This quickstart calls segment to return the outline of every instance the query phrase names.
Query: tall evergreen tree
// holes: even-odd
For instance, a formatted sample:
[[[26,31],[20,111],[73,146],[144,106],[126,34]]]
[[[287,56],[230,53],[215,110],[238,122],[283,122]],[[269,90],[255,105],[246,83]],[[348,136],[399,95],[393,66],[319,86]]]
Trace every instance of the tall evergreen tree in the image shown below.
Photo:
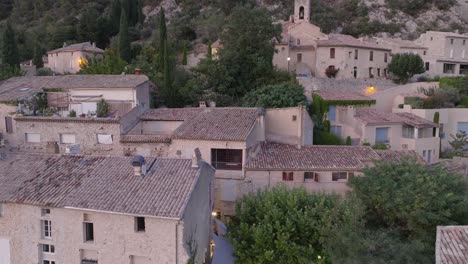
[[[213,44],[209,43],[207,51],[207,59],[211,61],[212,59],[212,45]]]
[[[20,66],[20,61],[18,48],[15,33],[9,21],[7,23],[6,29],[3,36],[3,48],[2,46],[3,63],[13,68],[19,68]]]
[[[127,18],[126,13],[124,8],[122,6],[121,13],[120,25],[119,36],[119,54],[121,58],[127,62],[130,62],[131,58],[131,46],[129,37],[128,26]]]
[[[140,24],[143,24],[145,19],[145,17],[143,13],[143,7],[142,0],[138,0],[136,1],[137,15],[138,21],[136,21]]]
[[[167,45],[167,29],[166,25],[165,12],[163,8],[161,6],[160,19],[160,26],[159,24],[160,37],[159,42],[160,40],[159,51],[159,67],[163,68],[164,66],[165,61],[164,56]]]
[[[34,48],[33,63],[36,67],[37,68],[42,68],[44,65],[42,58],[43,54],[44,54],[44,50],[43,49],[40,45],[38,40],[36,39]]]
[[[187,65],[187,48],[186,44],[184,44],[182,52],[182,65]]]
[[[121,0],[114,0],[111,5],[111,10],[110,19],[112,26],[113,32],[111,33],[115,34],[119,32],[120,22],[122,5],[121,4]]]

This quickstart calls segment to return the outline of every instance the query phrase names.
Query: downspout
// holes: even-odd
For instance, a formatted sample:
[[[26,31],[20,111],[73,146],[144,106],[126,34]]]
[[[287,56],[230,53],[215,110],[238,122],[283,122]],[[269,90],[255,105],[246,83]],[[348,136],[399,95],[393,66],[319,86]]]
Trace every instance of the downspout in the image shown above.
[[[299,121],[297,134],[298,140],[297,148],[300,149],[302,148],[303,142],[303,106],[301,105],[298,107],[299,111]]]
[[[178,220],[175,226],[175,264],[178,264],[179,263],[178,256],[178,250],[179,252],[178,245],[178,240],[179,236],[178,232],[178,228],[180,224],[180,220],[179,222]]]

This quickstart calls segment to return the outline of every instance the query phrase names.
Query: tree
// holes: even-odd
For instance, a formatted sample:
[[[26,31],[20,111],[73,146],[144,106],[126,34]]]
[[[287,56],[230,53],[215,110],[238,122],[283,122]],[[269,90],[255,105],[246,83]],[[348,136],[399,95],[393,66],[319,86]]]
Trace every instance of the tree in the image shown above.
[[[167,41],[167,31],[165,13],[164,9],[161,7],[160,15],[159,28],[159,35],[160,33],[159,40],[159,65],[160,69],[163,69],[165,61],[164,57]]]
[[[163,48],[164,46],[164,52],[165,50],[163,57],[164,59],[163,82],[163,94],[165,105],[168,107],[177,107],[178,105],[178,96],[176,88],[172,86],[172,81],[170,73],[170,65],[169,61],[167,43],[165,42]]]
[[[187,48],[186,44],[184,44],[182,52],[182,65],[187,65]]]
[[[353,177],[348,184],[353,188],[353,192],[365,207],[365,214],[366,228],[375,232],[382,230],[393,237],[398,243],[414,245],[412,249],[401,252],[395,252],[386,263],[428,263],[433,262],[436,227],[440,225],[462,225],[468,223],[468,198],[465,194],[468,190],[468,183],[459,175],[451,173],[439,166],[430,167],[417,161],[414,157],[408,157],[398,162],[384,161],[376,162],[374,167],[364,169],[364,177]],[[404,257],[412,261],[393,262],[392,259],[400,259]],[[379,244],[379,240],[374,243]]]
[[[212,59],[212,45],[210,42],[208,45],[207,52],[207,56],[206,58],[211,61]]]
[[[125,71],[125,68],[127,64],[124,60],[123,61],[114,49],[106,49],[102,58],[97,56],[90,58],[86,58],[84,62],[80,65],[81,69],[79,73],[82,74],[120,74]]]
[[[128,25],[126,13],[124,8],[122,6],[120,22],[119,39],[119,54],[121,58],[127,62],[130,62],[131,58],[131,48],[128,29]]]
[[[246,94],[243,99],[243,106],[250,107],[276,108],[289,107],[293,107],[297,106],[301,104],[305,105],[307,100],[306,96],[304,94],[304,88],[300,85],[296,83],[283,83],[279,84],[273,85],[268,85],[261,87]]]
[[[309,193],[303,188],[291,190],[284,186],[280,186],[267,190],[263,190],[253,194],[246,195],[236,203],[236,214],[229,226],[229,237],[233,245],[236,263],[257,264],[276,263],[280,264],[293,263],[329,263],[329,254],[325,248],[327,237],[335,237],[334,230],[338,227],[344,226],[352,230],[359,221],[362,210],[359,204],[349,201],[341,200],[338,196],[328,195],[321,193]]]
[[[405,53],[403,54],[397,54],[393,55],[392,60],[388,66],[389,71],[394,75],[394,80],[398,83],[406,84],[415,74],[420,74],[425,72],[424,62],[418,54]]]
[[[84,10],[78,22],[77,31],[77,33],[78,41],[83,42],[91,41],[92,42],[96,42],[97,37],[96,35],[98,27],[98,23],[97,22],[99,17],[99,13],[97,12],[95,8],[90,7]]]
[[[35,42],[33,59],[33,63],[36,67],[38,69],[43,67],[44,66],[43,59],[44,51],[42,47],[40,46],[39,41],[36,40]]]
[[[465,152],[465,148],[468,143],[468,137],[466,132],[464,131],[458,131],[454,137],[454,135],[450,135],[452,139],[449,143],[452,148],[452,152],[454,156],[459,156],[463,157]]]
[[[121,15],[122,6],[121,4],[121,0],[113,0],[111,6],[111,8],[110,19],[113,31],[112,33],[115,34],[119,32]]]
[[[97,108],[96,113],[97,117],[106,117],[109,113],[109,104],[103,99],[101,99],[97,104]]]
[[[18,48],[15,33],[9,21],[7,21],[7,23],[6,28],[3,35],[3,44],[2,48],[3,62],[5,64],[12,68],[20,68],[20,61]]]

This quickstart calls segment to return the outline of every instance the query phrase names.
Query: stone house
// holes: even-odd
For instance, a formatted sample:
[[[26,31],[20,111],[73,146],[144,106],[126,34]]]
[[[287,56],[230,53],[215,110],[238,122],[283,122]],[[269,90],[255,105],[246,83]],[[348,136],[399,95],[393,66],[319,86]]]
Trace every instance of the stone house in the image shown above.
[[[66,44],[61,48],[53,50],[47,52],[47,61],[44,65],[44,67],[49,68],[55,73],[64,74],[74,74],[78,72],[81,68],[79,67],[85,62],[87,58],[102,57],[105,51],[96,47],[95,43],[87,42],[83,43],[74,44],[66,46]]]
[[[78,263],[87,264],[106,263],[123,264],[176,263],[185,264],[191,259],[196,264],[209,263],[212,248],[211,241],[211,213],[213,202],[212,192],[214,169],[202,160],[200,155],[197,151],[193,159],[147,158],[59,155],[5,154],[0,161],[0,263],[39,263],[43,264],[64,263]]]
[[[285,143],[300,145],[311,145],[313,138],[313,123],[305,108],[301,107],[278,109],[244,108],[220,108],[212,107],[168,109],[149,109],[140,118],[140,122],[126,134],[122,136],[125,151],[132,154],[166,155],[172,157],[187,158],[191,156],[191,150],[198,147],[205,158],[216,170],[215,195],[215,211],[220,212],[224,215],[234,215],[234,204],[241,191],[241,187],[244,177],[244,167],[251,154],[265,141]]]
[[[275,185],[282,184],[292,188],[297,187],[304,187],[307,191],[344,194],[346,191],[350,190],[347,184],[348,179],[355,176],[362,175],[361,171],[366,167],[372,165],[373,161],[381,159],[380,157],[372,148],[363,146],[304,146],[300,148],[292,145],[272,143],[267,143],[262,145],[261,150],[247,162],[245,173],[245,192],[255,192],[262,189],[274,187]]]
[[[294,72],[300,77],[328,77],[327,73],[337,73],[332,75],[339,79],[362,78],[386,78],[388,73],[387,66],[390,61],[390,54],[391,50],[373,42],[362,39],[357,39],[349,35],[335,34],[325,35],[319,27],[310,23],[310,15],[311,5],[310,0],[295,0],[295,12],[288,22],[280,22],[282,26],[282,39],[275,44],[276,52],[273,59],[273,64],[278,68]]]
[[[146,76],[140,75],[68,75],[66,76],[28,76],[11,78],[0,83],[0,131],[1,137],[7,140],[13,144],[16,138],[14,134],[16,125],[14,118],[17,112],[23,112],[27,115],[33,114],[29,108],[25,110],[24,103],[30,101],[38,95],[45,94],[47,99],[47,107],[56,109],[58,114],[67,117],[71,110],[75,111],[77,115],[85,115],[91,112],[96,112],[98,101],[103,99],[109,104],[109,116],[122,116],[128,114],[134,108],[138,106],[144,109],[149,108],[149,93],[153,85]]]
[[[414,43],[427,47],[426,68],[427,73],[429,76],[458,75],[468,75],[468,35],[464,35],[450,32],[446,32],[428,31],[420,36]]]

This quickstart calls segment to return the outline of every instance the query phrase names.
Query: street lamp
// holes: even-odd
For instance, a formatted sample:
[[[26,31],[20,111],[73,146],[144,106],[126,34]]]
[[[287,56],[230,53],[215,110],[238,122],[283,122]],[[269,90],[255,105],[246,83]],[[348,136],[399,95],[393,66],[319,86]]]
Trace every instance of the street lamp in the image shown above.
[[[290,62],[291,58],[289,57],[287,57],[288,67],[288,73],[290,70]]]

